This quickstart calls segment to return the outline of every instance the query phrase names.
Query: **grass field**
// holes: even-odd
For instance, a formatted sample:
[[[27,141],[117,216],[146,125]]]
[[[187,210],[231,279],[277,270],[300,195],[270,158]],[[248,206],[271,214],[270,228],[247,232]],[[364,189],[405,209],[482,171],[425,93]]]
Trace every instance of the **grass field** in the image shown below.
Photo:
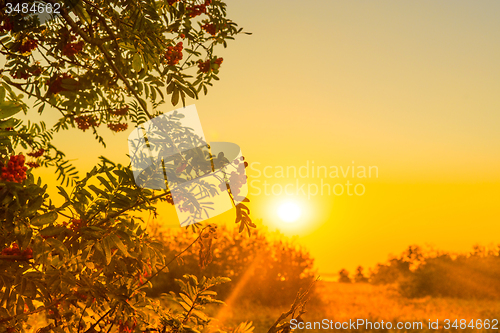
[[[500,323],[495,330],[490,330],[443,328],[444,320],[450,318],[452,324],[455,319],[465,319],[469,324],[470,320],[500,319],[500,300],[468,300],[448,298],[434,298],[428,297],[416,299],[411,299],[400,297],[394,287],[388,286],[377,286],[361,283],[345,284],[341,283],[318,281],[316,287],[320,297],[309,302],[306,313],[303,317],[304,321],[318,322],[327,319],[336,322],[342,322],[359,319],[369,320],[373,323],[382,321],[395,323],[400,322],[422,322],[424,330],[398,330],[402,332],[477,332],[482,331],[499,332]],[[282,312],[287,311],[290,307],[268,307],[264,305],[251,304],[242,300],[236,300],[226,306],[218,306],[208,309],[211,314],[218,319],[219,323],[225,327],[235,327],[242,322],[252,321],[255,328],[254,333],[266,333]],[[35,328],[45,326],[46,322],[42,316],[33,316],[29,321]],[[346,332],[379,332],[398,331],[397,329],[389,330],[373,329],[371,330],[339,330]],[[440,326],[438,330],[427,329],[427,320],[434,321],[439,320]],[[298,330],[294,332],[317,332],[334,331],[316,329]],[[36,328],[29,331],[36,332]]]
[[[313,301],[309,303],[308,312],[302,317],[306,321],[320,321],[324,319],[343,322],[358,319],[370,320],[371,322],[390,321],[394,323],[398,322],[415,321],[423,322],[424,328],[418,332],[448,332],[482,331],[469,329],[464,330],[451,327],[447,330],[442,327],[446,318],[451,320],[450,327],[455,319],[464,319],[469,323],[471,319],[500,319],[500,301],[482,300],[464,300],[449,298],[434,298],[428,297],[417,299],[409,299],[399,296],[392,286],[376,286],[368,284],[344,284],[333,282],[318,282],[317,287],[322,299]],[[243,321],[253,321],[256,333],[265,332],[286,308],[272,308],[239,302],[235,302],[232,307],[223,310],[225,323],[231,326]],[[427,322],[430,318],[431,321],[439,320],[440,326],[439,330],[427,330]],[[325,330],[302,330],[305,332],[324,332]],[[376,330],[372,331],[383,332],[384,330]],[[499,329],[490,331],[498,332]]]

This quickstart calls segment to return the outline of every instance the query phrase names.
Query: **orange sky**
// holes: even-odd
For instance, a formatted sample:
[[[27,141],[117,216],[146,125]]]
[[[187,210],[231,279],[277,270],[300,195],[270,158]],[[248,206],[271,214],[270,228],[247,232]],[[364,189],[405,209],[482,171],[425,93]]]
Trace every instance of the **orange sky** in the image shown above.
[[[377,166],[378,177],[350,180],[365,185],[365,194],[361,196],[335,195],[293,196],[279,195],[251,196],[253,218],[262,218],[265,225],[299,236],[299,241],[313,253],[321,273],[333,273],[344,267],[352,271],[359,264],[368,267],[386,259],[389,253],[397,254],[412,244],[432,244],[441,249],[456,251],[469,250],[474,243],[488,244],[497,241],[500,230],[500,63],[500,1],[423,1],[413,2],[389,1],[343,1],[321,0],[310,3],[295,1],[242,1],[228,0],[228,14],[253,35],[240,37],[219,54],[224,57],[220,78],[208,95],[195,102],[207,137],[211,141],[227,141],[239,144],[249,163],[258,162],[261,170],[266,166],[300,167],[308,162],[320,166]],[[126,163],[127,133],[113,134],[107,133],[109,148],[103,151],[93,139],[92,134],[72,131],[56,135],[56,142],[81,168],[89,168],[100,154]],[[291,199],[303,206],[306,217],[294,225],[283,224],[275,215],[279,203]],[[281,186],[297,181],[292,179],[256,177],[257,172],[247,169],[250,179],[264,181]],[[320,178],[300,178],[301,184],[320,184]],[[329,184],[344,183],[351,178],[325,179]],[[232,212],[224,215],[221,219],[233,219]],[[165,214],[176,213],[170,206]]]

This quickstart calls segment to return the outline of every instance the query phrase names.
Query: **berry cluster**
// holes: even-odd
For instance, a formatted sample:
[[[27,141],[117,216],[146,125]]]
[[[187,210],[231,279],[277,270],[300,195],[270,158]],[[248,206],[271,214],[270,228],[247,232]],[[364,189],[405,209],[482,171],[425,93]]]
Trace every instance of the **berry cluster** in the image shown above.
[[[176,195],[176,207],[180,210],[178,211],[185,212],[192,211],[192,204],[190,204],[189,199],[185,196],[179,193],[177,194]],[[174,204],[173,198],[171,201],[168,199],[167,198],[167,202]]]
[[[207,73],[209,72],[211,68],[211,64],[210,60],[203,62],[200,59],[198,62],[199,71],[203,73]]]
[[[172,205],[174,204],[174,202],[171,194],[168,195],[164,198],[166,202]]]
[[[0,255],[13,256],[21,256],[27,259],[32,259],[33,257],[33,252],[31,248],[27,248],[27,249],[21,252],[21,251],[17,243],[13,243],[12,247],[5,248],[1,251]]]
[[[40,164],[36,162],[28,162],[25,164],[31,168],[36,168],[40,167]]]
[[[128,128],[128,124],[124,123],[108,123],[107,126],[114,132],[119,132],[124,131]]]
[[[41,156],[42,156],[45,151],[42,147],[41,149],[40,149],[36,151],[30,152],[32,153],[27,153],[27,155],[33,157],[37,158]]]
[[[178,0],[168,0],[168,4],[170,5],[174,5]]]
[[[172,66],[178,64],[179,62],[183,57],[182,51],[183,49],[183,44],[184,43],[180,42],[175,46],[168,46],[165,58],[167,61],[168,65]]]
[[[97,121],[97,117],[93,116],[77,116],[79,117],[75,117],[75,121],[77,124],[78,128],[84,131],[90,128],[91,127],[97,127],[98,125]]]
[[[203,25],[202,24],[202,29],[206,30],[205,31],[213,36],[216,35],[217,31],[217,28],[215,24],[211,23],[207,23]]]
[[[80,299],[83,300],[87,300],[87,295],[80,293],[77,291],[75,291],[74,293],[74,297],[75,296]]]
[[[33,65],[27,68],[22,68],[17,70],[12,76],[16,79],[27,79],[31,76],[38,76],[43,72],[43,68],[40,66],[38,62]]]
[[[247,182],[247,177],[244,172],[245,168],[248,166],[248,162],[244,162],[244,157],[240,157],[240,161],[244,163],[236,161],[234,165],[237,169],[237,172],[233,171],[229,177],[229,184],[231,184],[231,188],[224,182],[219,185],[220,191],[224,191],[229,188],[231,189],[231,193],[236,197],[240,192],[241,187]]]
[[[199,71],[203,73],[208,73],[211,71],[212,67],[212,60],[209,59],[204,62],[200,60],[198,62]],[[213,64],[217,65],[216,69],[218,69],[222,63],[223,62],[223,58],[215,58],[217,59],[213,60]]]
[[[12,76],[13,78],[18,79],[27,79],[31,76],[30,75],[25,69],[18,69]]]
[[[211,0],[205,0],[205,1],[203,4],[199,5],[194,5],[186,8],[187,12],[188,12],[190,17],[192,18],[200,15],[207,12],[207,6],[211,4]]]
[[[241,187],[247,182],[247,177],[245,174],[241,173],[232,172],[230,176],[231,192],[234,196],[237,196],[240,192]]]
[[[40,66],[38,62],[37,63],[30,67],[29,70],[29,71],[33,76],[37,76],[41,75],[43,71],[43,67]]]
[[[134,331],[137,324],[137,322],[135,318],[132,320],[135,321],[131,324],[127,322],[122,322],[120,319],[119,324],[119,330],[117,330],[121,333],[130,333]]]
[[[143,277],[144,278],[148,278],[149,276],[149,274],[147,270],[145,268],[143,273],[142,275],[140,271],[139,273],[138,271],[137,276],[139,280],[139,285],[145,284],[144,283]],[[151,265],[148,264],[150,271],[151,269]]]
[[[38,44],[39,43],[35,40],[28,37],[27,40],[22,43],[19,47],[18,51],[22,54],[29,53],[33,50],[37,48]]]
[[[69,43],[65,45],[62,51],[62,54],[66,56],[71,57],[81,52],[83,48],[84,44],[84,42],[82,41],[80,41],[76,43]]]
[[[6,165],[2,167],[1,178],[6,181],[20,183],[26,179],[26,173],[27,167],[24,166],[25,158],[22,154],[17,155],[12,155]]]
[[[11,22],[8,17],[6,17],[2,12],[0,19],[0,33],[2,33],[9,32],[13,30],[13,26]]]
[[[109,111],[111,115],[118,116],[123,116],[127,114],[129,110],[129,106],[127,105],[124,106],[124,107]]]
[[[79,230],[81,227],[85,226],[85,221],[83,221],[80,219],[72,219],[68,222],[63,222],[63,226],[72,230],[75,232]]]
[[[67,73],[63,73],[63,74],[51,80],[47,80],[46,84],[50,85],[48,91],[53,94],[57,94],[62,91],[66,91],[68,89],[63,88],[62,85],[62,81],[65,79],[72,79],[72,76]]]
[[[53,238],[54,239],[58,237],[56,235],[50,236],[46,236],[42,235],[40,236],[44,239],[49,239]]]

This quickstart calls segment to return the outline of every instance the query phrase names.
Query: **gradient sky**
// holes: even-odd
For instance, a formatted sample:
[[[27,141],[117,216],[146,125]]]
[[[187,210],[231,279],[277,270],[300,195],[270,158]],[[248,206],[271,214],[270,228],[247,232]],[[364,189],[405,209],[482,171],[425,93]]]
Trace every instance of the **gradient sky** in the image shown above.
[[[218,54],[224,57],[220,78],[208,95],[195,102],[207,137],[211,141],[227,141],[239,144],[248,162],[259,162],[261,170],[266,166],[301,166],[314,161],[315,165],[336,166],[378,166],[378,178],[352,180],[364,184],[366,191],[363,196],[265,196],[251,196],[252,216],[270,228],[280,228],[285,234],[298,236],[299,240],[316,258],[320,273],[334,273],[344,267],[352,271],[359,264],[368,267],[385,260],[390,253],[398,254],[411,244],[430,244],[444,250],[467,251],[476,243],[487,244],[497,242],[500,229],[500,114],[500,1],[346,1],[320,0],[309,2],[291,0],[255,1],[228,0],[228,16],[254,35],[243,35]],[[70,132],[57,134],[56,141],[81,168],[90,168],[100,153],[127,164],[127,134],[106,134],[109,149],[102,150],[90,134]],[[279,202],[293,200],[303,206],[306,217],[294,225],[288,225],[278,220],[276,213]],[[297,180],[271,178],[268,182],[284,186]],[[165,221],[175,212],[171,206],[164,209]],[[229,212],[218,219],[232,220],[234,212]],[[333,185],[347,179],[323,179]],[[299,179],[306,183],[318,183],[321,179]],[[251,181],[256,179],[256,172],[247,169]]]

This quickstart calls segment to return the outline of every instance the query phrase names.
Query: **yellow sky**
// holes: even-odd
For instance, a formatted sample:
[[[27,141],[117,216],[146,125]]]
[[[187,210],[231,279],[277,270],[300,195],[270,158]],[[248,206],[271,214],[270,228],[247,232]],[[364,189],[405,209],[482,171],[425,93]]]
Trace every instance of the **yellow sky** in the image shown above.
[[[239,144],[249,163],[258,162],[261,170],[266,166],[301,166],[314,161],[316,166],[372,166],[378,166],[378,177],[352,180],[365,186],[365,194],[361,196],[334,195],[288,196],[263,195],[251,196],[253,218],[262,218],[265,225],[282,228],[290,234],[297,234],[301,243],[315,255],[321,273],[333,273],[344,267],[352,271],[359,264],[369,267],[386,259],[389,253],[397,254],[412,244],[432,244],[441,249],[457,251],[470,249],[473,244],[497,242],[500,229],[500,73],[500,2],[496,1],[331,1],[244,1],[228,0],[228,14],[253,35],[241,37],[219,53],[224,57],[220,78],[208,95],[195,102],[207,137],[211,141],[227,141]],[[101,150],[90,133],[71,132],[57,135],[59,144],[78,165],[87,168],[102,154],[126,163],[128,133],[108,135],[109,149]],[[277,205],[286,199],[294,199],[309,213],[295,228],[282,224],[276,217]],[[284,186],[297,180],[272,177],[267,182]],[[320,185],[320,178],[300,178],[300,183]],[[331,184],[346,182],[349,178],[323,179]],[[251,180],[267,180],[262,176],[257,179],[255,171],[247,170]],[[164,209],[169,213],[175,213],[172,207]],[[232,212],[222,216],[231,220]]]

